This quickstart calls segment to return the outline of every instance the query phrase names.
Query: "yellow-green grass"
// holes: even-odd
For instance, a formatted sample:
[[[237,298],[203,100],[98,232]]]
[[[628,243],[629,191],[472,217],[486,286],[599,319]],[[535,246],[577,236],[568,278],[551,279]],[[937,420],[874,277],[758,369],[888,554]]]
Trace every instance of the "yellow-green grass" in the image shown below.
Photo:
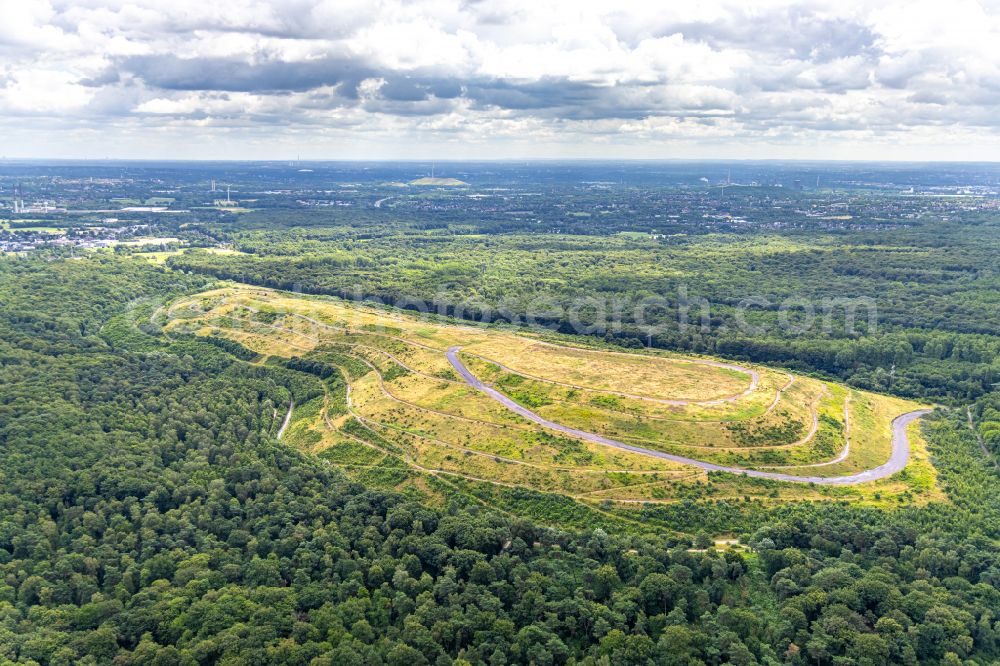
[[[487,424],[515,424],[522,428],[534,429],[534,425],[462,383],[439,380],[403,371],[390,381],[383,382],[382,389],[386,396],[411,406],[470,421],[481,421]],[[739,452],[767,446],[774,444],[765,440],[747,442],[737,439],[734,444],[730,424],[717,424],[665,422],[669,429],[666,433],[647,433],[649,440],[625,436],[611,428],[601,428],[598,418],[581,418],[579,425],[601,433],[639,442],[663,450],[673,450],[711,460],[716,458],[715,451],[692,451],[688,448],[714,449],[737,445]],[[787,409],[783,406],[750,424],[750,434],[759,429],[767,434],[769,428],[774,429],[785,415]],[[800,423],[800,428],[787,436],[784,444],[778,443],[778,447],[790,447],[796,445],[791,440],[808,429],[804,423]],[[379,365],[377,360],[371,364],[383,373],[395,364],[392,360]],[[803,420],[809,418],[808,410],[802,409]],[[570,425],[578,425],[568,418],[564,420]],[[325,359],[322,353],[315,358]],[[472,428],[482,425],[473,423]]]
[[[539,465],[594,469],[677,469],[679,465],[667,461],[566,437],[540,428],[493,423],[468,419],[431,411],[395,401],[386,397],[374,372],[352,384],[351,402],[357,416],[369,423],[380,424],[402,433],[407,433],[438,442],[441,446],[462,449]],[[488,399],[476,396],[477,400]]]
[[[505,438],[499,428],[472,424],[474,437],[464,437],[462,433],[425,421],[419,431],[413,428],[403,409],[392,412],[398,421],[385,425],[367,416],[359,416],[365,428],[394,444],[397,452],[426,472],[438,473],[475,481],[489,481],[505,485],[523,486],[544,492],[557,492],[574,496],[602,490],[671,479],[679,480],[693,473],[687,470],[663,461],[643,460],[631,461],[632,454],[608,450],[581,442],[570,442],[546,435],[539,437],[526,430],[510,433]],[[352,403],[368,400],[365,383],[359,382],[361,390],[352,391]],[[478,442],[494,443],[485,447],[477,446]],[[641,469],[658,465],[659,469]],[[618,469],[630,465],[632,469]]]
[[[550,420],[646,447],[710,461],[739,466],[807,464],[833,458],[844,446],[843,420],[834,417],[842,411],[845,390],[839,386],[801,377],[783,389],[784,400],[772,401],[773,409],[762,410],[761,415],[751,418],[713,422],[682,419],[676,414],[670,418],[652,417],[637,404],[628,412],[623,410],[618,396],[589,392],[587,402],[580,401],[574,390],[559,386],[546,391],[544,383],[498,371],[497,366],[472,358],[469,364],[481,378],[489,377],[496,387]],[[814,413],[817,428],[813,432]]]
[[[489,483],[563,494],[595,506],[611,502],[626,510],[648,503],[673,502],[702,496],[719,499],[752,497],[772,501],[836,499],[889,502],[935,493],[933,470],[914,442],[914,462],[900,476],[859,486],[831,487],[763,481],[735,475],[708,474],[696,468],[571,437],[536,425],[461,381],[444,354],[450,346],[462,347],[461,359],[480,378],[551,421],[650,448],[734,466],[765,468],[815,476],[840,476],[880,465],[889,457],[892,418],[917,407],[912,403],[761,367],[759,385],[751,392],[749,374],[670,354],[612,352],[553,345],[531,336],[484,326],[453,323],[341,300],[234,285],[177,301],[165,309],[166,331],[227,336],[267,358],[310,357],[340,368],[350,383],[350,403],[329,411],[333,396],[299,407],[283,441],[343,467],[353,478],[409,492],[441,492],[442,484]],[[843,462],[823,465],[841,452],[848,438],[851,452]],[[665,404],[662,400],[686,400],[692,404]]]
[[[404,443],[408,456],[426,470],[478,480],[490,481],[507,485],[523,486],[546,492],[557,492],[570,495],[579,495],[611,488],[624,488],[631,484],[640,484],[652,481],[659,482],[669,479],[679,479],[689,474],[685,470],[657,471],[646,474],[638,473],[618,473],[598,469],[582,470],[570,467],[526,463],[494,456],[481,455],[471,451],[442,446],[437,442],[406,433],[401,435],[385,427],[370,426],[375,432],[398,443]]]
[[[804,474],[826,476],[839,476],[852,474],[878,466],[887,460],[891,452],[892,436],[892,421],[897,415],[915,408],[912,402],[903,399],[855,390],[851,390],[847,410],[849,429],[850,448],[848,457],[844,461],[821,467],[791,467],[781,470],[794,474]],[[827,412],[827,417],[843,422],[843,401],[839,412]],[[840,448],[844,442],[838,442]]]
[[[758,369],[761,377],[757,391],[737,401],[714,401],[707,403],[671,404],[635,398],[598,390],[582,390],[578,388],[530,378],[505,370],[495,363],[471,354],[461,353],[462,360],[479,378],[511,395],[515,393],[533,403],[540,405],[557,402],[597,408],[602,410],[632,417],[639,415],[650,420],[723,422],[744,420],[767,413],[775,407],[778,393],[792,388],[795,383],[787,373],[766,369]]]
[[[706,476],[693,476],[670,483],[637,485],[611,493],[592,493],[578,498],[587,502],[612,503],[615,511],[628,515],[646,505],[675,502],[692,499],[726,500],[735,503],[750,499],[770,504],[776,504],[799,501],[843,501],[880,506],[887,508],[947,500],[937,484],[936,471],[933,466],[919,424],[917,420],[909,425],[908,432],[912,458],[904,470],[887,478],[856,485],[841,486],[794,484],[758,479],[739,475],[714,473]],[[817,468],[804,468],[805,473],[816,474]]]
[[[750,376],[746,373],[714,366],[701,361],[632,354],[593,351],[588,349],[564,347],[517,336],[496,336],[478,340],[464,350],[468,353],[479,355],[527,377],[587,389],[623,393],[657,399],[688,400],[712,400],[740,394],[749,387]]]
[[[284,438],[291,443],[305,442],[310,450],[321,453],[323,458],[342,465],[356,475],[358,470],[386,464],[391,458],[404,459],[421,472],[478,481],[490,481],[533,488],[544,492],[583,493],[655,480],[683,477],[689,473],[684,470],[667,470],[616,472],[598,468],[588,469],[511,459],[489,454],[415,434],[398,425],[386,426],[362,417],[363,428],[371,434],[374,442],[391,443],[391,449],[380,450],[377,444],[361,444],[362,438],[343,435],[332,429],[316,443],[319,434],[304,438],[297,429],[298,415]],[[352,401],[359,399],[355,390]],[[310,410],[314,401],[305,407]],[[538,458],[538,450],[531,453]]]

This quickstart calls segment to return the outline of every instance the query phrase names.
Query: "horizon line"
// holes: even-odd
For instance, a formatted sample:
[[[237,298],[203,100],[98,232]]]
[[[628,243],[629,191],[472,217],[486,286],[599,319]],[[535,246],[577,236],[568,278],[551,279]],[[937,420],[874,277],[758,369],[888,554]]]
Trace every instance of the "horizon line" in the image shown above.
[[[288,163],[300,164],[363,163],[550,163],[559,162],[586,163],[743,163],[886,164],[953,164],[1000,165],[1000,160],[908,159],[841,159],[819,158],[732,158],[710,157],[701,158],[587,157],[543,157],[445,158],[430,157],[420,158],[259,158],[236,159],[232,158],[207,159],[203,158],[173,158],[159,157],[137,158],[115,157],[92,158],[56,157],[14,157],[0,156],[0,164],[13,163],[60,162],[94,164],[117,162],[148,163],[203,163],[207,164]]]

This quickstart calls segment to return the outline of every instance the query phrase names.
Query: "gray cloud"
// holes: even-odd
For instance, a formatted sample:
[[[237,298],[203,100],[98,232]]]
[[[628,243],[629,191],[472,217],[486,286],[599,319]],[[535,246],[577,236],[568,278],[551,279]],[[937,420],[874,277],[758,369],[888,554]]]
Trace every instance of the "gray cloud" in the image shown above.
[[[148,86],[176,91],[214,91],[269,93],[304,91],[345,82],[356,82],[372,75],[372,71],[362,64],[347,58],[331,57],[305,62],[291,62],[268,58],[257,62],[249,62],[240,58],[180,58],[170,53],[126,58],[116,63],[106,76],[111,77],[119,73],[128,74],[140,79]]]

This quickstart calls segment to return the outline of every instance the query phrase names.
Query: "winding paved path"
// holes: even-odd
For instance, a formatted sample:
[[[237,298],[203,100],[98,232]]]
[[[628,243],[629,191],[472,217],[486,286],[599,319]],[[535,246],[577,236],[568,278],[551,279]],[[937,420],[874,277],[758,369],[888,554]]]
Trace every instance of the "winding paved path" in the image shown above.
[[[692,465],[707,471],[716,471],[747,475],[752,477],[802,483],[814,483],[820,485],[850,485],[885,478],[903,469],[909,460],[909,442],[906,430],[910,423],[932,411],[927,409],[917,410],[900,415],[892,421],[892,450],[889,460],[880,466],[851,475],[838,477],[800,476],[782,473],[732,467],[706,462],[628,444],[593,433],[552,422],[524,407],[497,390],[485,384],[473,374],[458,357],[459,346],[447,350],[447,357],[451,365],[470,386],[485,393],[512,411],[541,426],[588,441],[683,464]]]

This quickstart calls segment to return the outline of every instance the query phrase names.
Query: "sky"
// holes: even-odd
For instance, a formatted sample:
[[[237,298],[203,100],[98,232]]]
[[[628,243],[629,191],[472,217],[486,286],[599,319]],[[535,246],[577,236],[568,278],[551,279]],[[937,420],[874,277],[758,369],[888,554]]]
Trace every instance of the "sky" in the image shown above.
[[[0,0],[0,156],[11,158],[248,159],[523,159],[536,158],[1000,160],[1000,0],[742,1],[420,0],[187,0],[114,2],[110,0]]]

